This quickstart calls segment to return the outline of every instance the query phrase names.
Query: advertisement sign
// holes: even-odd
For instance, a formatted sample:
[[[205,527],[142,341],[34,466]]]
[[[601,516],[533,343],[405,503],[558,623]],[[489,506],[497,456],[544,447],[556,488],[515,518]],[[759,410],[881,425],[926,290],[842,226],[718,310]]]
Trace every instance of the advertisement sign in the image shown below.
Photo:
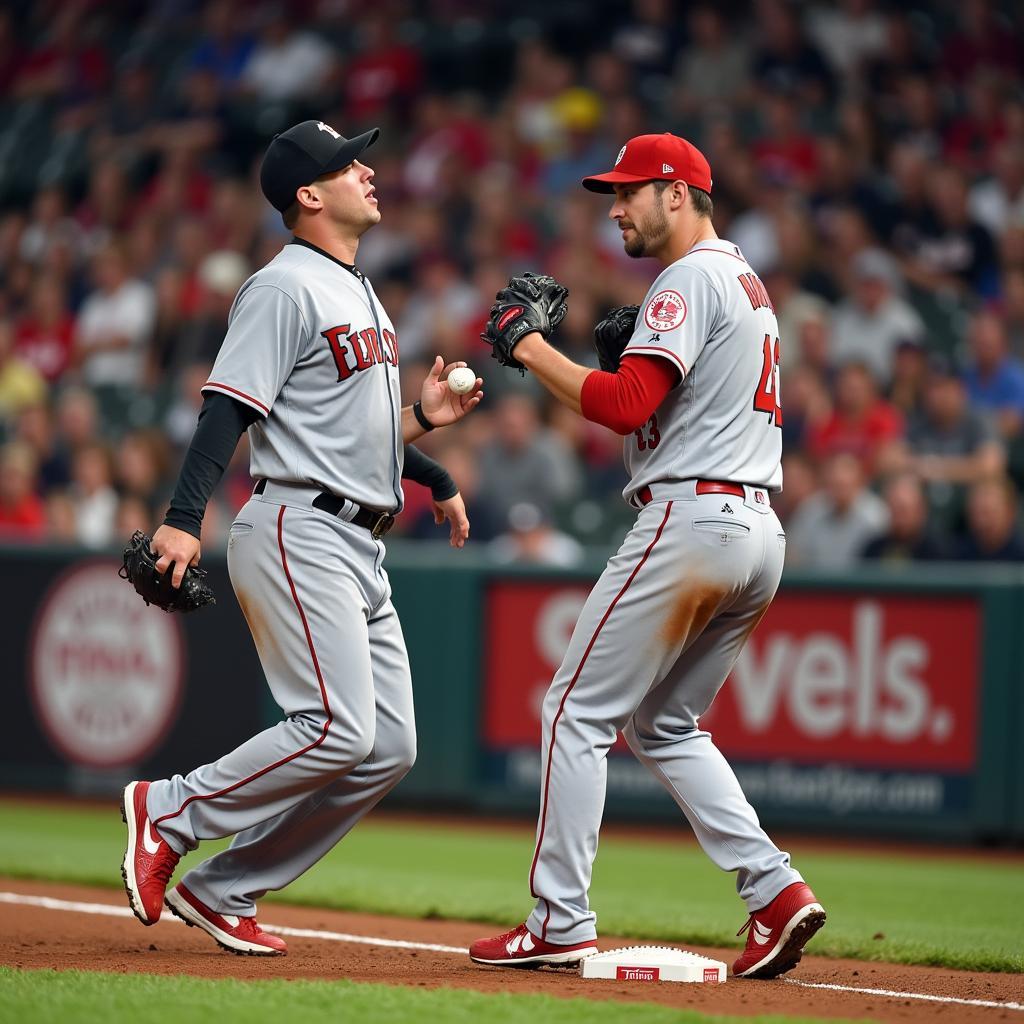
[[[874,813],[933,813],[962,806],[969,794],[969,779],[976,767],[980,682],[980,608],[976,598],[879,593],[782,591],[748,642],[712,708],[700,721],[732,763],[750,799],[758,806],[843,815],[859,811]],[[534,790],[539,778],[540,709],[543,696],[563,654],[589,588],[566,584],[502,581],[489,587],[486,614],[488,652],[483,722],[486,763],[493,781]],[[609,763],[609,798],[658,793],[661,787],[630,756],[620,738]]]
[[[185,647],[179,620],[141,602],[105,560],[79,565],[59,578],[46,595],[39,610],[29,647],[32,695],[37,716],[49,740],[71,763],[104,769],[136,763],[163,740],[177,716],[182,694]]]

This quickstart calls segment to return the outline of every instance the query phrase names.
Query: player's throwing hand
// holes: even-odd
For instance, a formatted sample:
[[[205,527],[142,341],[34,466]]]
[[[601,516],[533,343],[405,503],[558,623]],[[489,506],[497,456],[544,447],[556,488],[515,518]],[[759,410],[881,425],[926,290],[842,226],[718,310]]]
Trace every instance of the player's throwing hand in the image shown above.
[[[423,413],[434,427],[446,426],[456,422],[478,405],[483,396],[483,378],[476,378],[473,389],[464,394],[457,394],[449,389],[446,381],[441,380],[442,373],[446,375],[453,369],[466,366],[465,361],[456,361],[445,365],[442,357],[438,355],[422,386],[420,399]]]

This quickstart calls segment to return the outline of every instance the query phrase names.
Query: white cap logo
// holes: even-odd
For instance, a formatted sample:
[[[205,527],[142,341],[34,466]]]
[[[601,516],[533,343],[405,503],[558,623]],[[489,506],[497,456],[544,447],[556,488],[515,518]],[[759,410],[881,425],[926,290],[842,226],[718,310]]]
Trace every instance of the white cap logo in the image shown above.
[[[663,163],[662,168],[662,173],[675,173],[675,168],[667,163]]]
[[[317,121],[317,126],[320,131],[325,132],[329,134],[336,139],[340,139],[340,134],[333,129],[333,128],[321,121]]]
[[[620,150],[613,166],[617,166],[622,160],[626,151],[626,146],[624,145]]]

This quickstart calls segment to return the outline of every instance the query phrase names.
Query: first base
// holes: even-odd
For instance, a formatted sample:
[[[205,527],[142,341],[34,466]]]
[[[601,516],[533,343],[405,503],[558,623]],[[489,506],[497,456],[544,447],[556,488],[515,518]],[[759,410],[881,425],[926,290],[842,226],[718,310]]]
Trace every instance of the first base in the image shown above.
[[[645,945],[617,949],[592,955],[582,960],[580,966],[581,977],[588,978],[643,982],[654,982],[725,983],[727,975],[726,964],[695,953],[671,947]]]

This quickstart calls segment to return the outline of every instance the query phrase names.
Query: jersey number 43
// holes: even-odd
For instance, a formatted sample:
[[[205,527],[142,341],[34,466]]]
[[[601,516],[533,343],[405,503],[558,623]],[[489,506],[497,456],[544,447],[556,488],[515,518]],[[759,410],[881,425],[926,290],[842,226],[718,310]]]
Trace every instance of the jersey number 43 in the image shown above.
[[[763,342],[763,362],[759,382],[756,389],[753,401],[754,410],[766,413],[770,422],[781,429],[783,418],[779,386],[780,342],[776,337],[773,341],[767,333]]]

